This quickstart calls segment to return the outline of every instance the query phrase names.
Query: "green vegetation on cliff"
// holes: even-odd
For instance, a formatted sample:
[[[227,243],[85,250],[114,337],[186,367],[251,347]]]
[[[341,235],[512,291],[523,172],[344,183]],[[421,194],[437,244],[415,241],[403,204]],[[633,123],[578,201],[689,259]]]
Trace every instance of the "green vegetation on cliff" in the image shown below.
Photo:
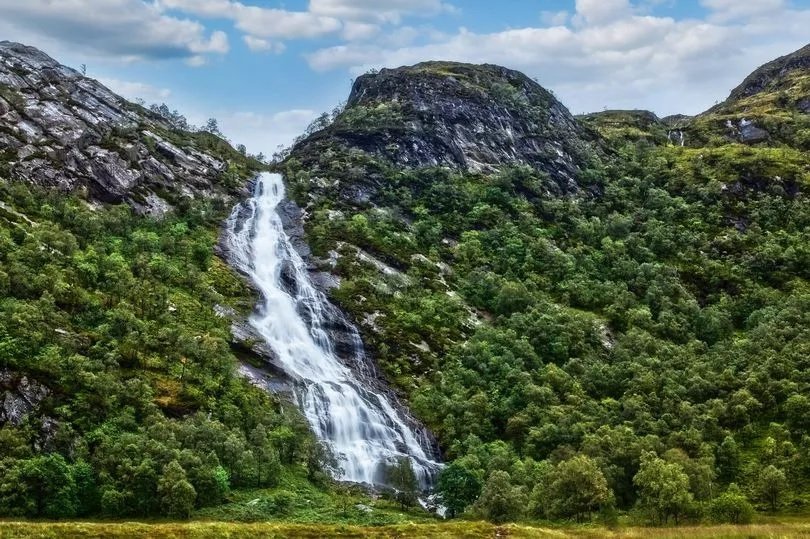
[[[751,531],[740,527],[767,514],[806,513],[810,503],[810,221],[806,53],[801,51],[748,79],[728,101],[699,116],[661,119],[642,111],[608,111],[575,119],[554,97],[522,74],[494,66],[434,63],[364,75],[356,83],[347,107],[298,144],[279,166],[304,213],[312,264],[341,277],[331,297],[354,318],[386,377],[436,435],[448,462],[436,485],[451,517],[508,521],[598,521],[600,526],[726,522],[729,536]],[[218,228],[235,193],[261,165],[211,132],[189,132],[173,124],[177,113],[152,113],[108,95],[130,127],[99,129],[76,159],[103,156],[101,173],[86,164],[66,174],[64,145],[31,144],[12,126],[0,162],[0,317],[0,515],[53,519],[92,516],[274,520],[387,526],[378,535],[410,533],[408,519],[423,524],[424,535],[499,533],[542,535],[544,530],[465,523],[434,528],[425,512],[405,512],[413,502],[413,476],[401,468],[397,497],[378,499],[328,481],[329,456],[294,409],[239,377],[226,312],[247,312],[254,300],[245,283],[213,255]],[[101,523],[104,533],[204,534],[201,523],[182,528]],[[240,525],[233,534],[327,533],[330,527]],[[37,100],[37,80],[0,96],[18,125],[22,92]],[[584,537],[609,531],[585,524]],[[367,533],[367,528],[340,528],[347,535]],[[9,522],[0,531],[28,533]],[[75,84],[93,84],[74,73]]]
[[[604,113],[583,118],[605,138],[604,164],[584,163],[576,179],[581,195],[554,196],[548,167],[501,167],[499,172],[401,166],[360,150],[337,146],[327,154],[310,153],[305,140],[282,165],[296,199],[308,205],[307,236],[322,264],[342,276],[333,298],[354,315],[388,379],[407,395],[415,413],[434,430],[450,462],[439,488],[457,513],[474,513],[497,521],[529,518],[616,519],[616,511],[631,512],[638,521],[664,524],[707,519],[735,522],[751,519],[751,511],[806,510],[810,501],[810,465],[808,352],[810,348],[810,211],[805,200],[810,186],[810,164],[801,133],[807,117],[790,109],[791,129],[781,131],[765,121],[761,127],[779,135],[752,139],[736,131],[719,132],[706,146],[693,135],[706,125],[707,117],[663,120],[635,111]],[[757,95],[773,119],[783,114],[764,92]],[[687,136],[683,147],[667,134],[675,122]],[[591,491],[587,500],[570,496]]]

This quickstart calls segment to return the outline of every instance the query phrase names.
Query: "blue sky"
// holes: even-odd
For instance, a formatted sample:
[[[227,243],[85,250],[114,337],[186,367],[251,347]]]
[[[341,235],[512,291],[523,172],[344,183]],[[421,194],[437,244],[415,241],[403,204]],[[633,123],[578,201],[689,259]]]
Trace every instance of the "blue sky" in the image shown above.
[[[198,123],[216,116],[227,135],[256,152],[270,153],[300,133],[315,116],[346,98],[352,78],[370,68],[391,67],[432,59],[496,63],[524,71],[552,91],[575,113],[614,108],[647,108],[659,114],[698,113],[724,97],[747,74],[762,63],[803,46],[810,40],[810,0],[208,0],[0,0],[0,38],[36,45],[67,65],[87,64],[88,73],[127,97],[167,103]]]

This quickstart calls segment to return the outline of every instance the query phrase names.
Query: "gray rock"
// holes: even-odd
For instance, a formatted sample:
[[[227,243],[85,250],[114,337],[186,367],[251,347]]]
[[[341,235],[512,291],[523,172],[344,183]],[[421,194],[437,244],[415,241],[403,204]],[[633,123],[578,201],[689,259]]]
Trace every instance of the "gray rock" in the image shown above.
[[[329,272],[323,271],[314,271],[310,273],[310,278],[315,287],[323,291],[327,291],[339,287],[341,282],[340,277]]]
[[[362,75],[355,80],[346,108],[348,120],[344,123],[341,116],[330,126],[313,134],[292,149],[291,155],[317,172],[317,162],[326,150],[336,147],[358,149],[401,166],[414,168],[440,166],[475,171],[495,171],[504,166],[526,165],[548,173],[550,178],[546,187],[550,192],[567,193],[577,191],[578,164],[599,153],[596,137],[573,117],[552,94],[521,73],[493,65],[475,65],[444,62],[427,62],[413,66],[382,70],[378,73]],[[358,169],[355,181],[339,187],[340,196],[351,205],[364,206],[373,201],[377,187],[374,176]],[[375,121],[375,110],[384,110],[393,120]]]
[[[746,143],[751,143],[760,142],[768,139],[770,135],[767,131],[756,126],[753,122],[744,119],[740,121],[739,134],[740,141]]]
[[[278,213],[281,219],[283,227],[296,251],[304,260],[311,256],[311,251],[305,240],[305,236],[304,223],[305,213],[296,203],[288,199],[284,199],[278,206]]]
[[[38,382],[23,375],[22,376],[7,370],[1,370],[0,375],[0,425],[6,424],[19,425],[31,411],[35,409],[43,399],[47,397],[50,392],[48,388]]]
[[[172,127],[158,116],[146,113],[115,94],[98,82],[62,65],[35,48],[5,41],[0,43],[0,86],[5,87],[0,102],[0,147],[20,150],[15,161],[10,162],[11,176],[43,186],[67,190],[86,187],[95,201],[129,203],[140,213],[159,217],[172,209],[158,191],[193,197],[222,198],[224,189],[218,179],[227,164],[193,147],[179,147],[154,133],[171,131]],[[40,158],[45,152],[48,159]]]

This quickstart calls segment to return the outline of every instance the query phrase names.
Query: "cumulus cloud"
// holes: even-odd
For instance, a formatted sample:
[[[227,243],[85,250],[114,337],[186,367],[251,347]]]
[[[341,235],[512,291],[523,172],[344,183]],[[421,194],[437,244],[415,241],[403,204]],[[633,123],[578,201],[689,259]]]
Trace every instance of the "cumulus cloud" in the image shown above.
[[[97,80],[114,92],[130,100],[142,99],[147,102],[161,102],[167,99],[171,96],[171,90],[167,88],[161,88],[148,84],[140,82],[120,80],[115,78],[110,78],[102,77]]]
[[[646,107],[663,114],[679,112],[696,113],[725,97],[730,89],[758,65],[805,45],[810,24],[810,9],[791,9],[780,0],[762,0],[772,6],[768,14],[748,6],[752,3],[729,0],[702,0],[710,13],[706,19],[676,19],[641,14],[647,10],[624,0],[576,0],[576,11],[569,25],[551,24],[563,21],[546,19],[546,26],[507,29],[499,32],[479,33],[462,28],[454,34],[426,44],[382,47],[375,43],[348,43],[320,49],[305,57],[313,70],[347,69],[355,75],[372,68],[393,67],[428,60],[451,60],[478,63],[495,63],[522,70],[556,92],[575,113],[609,108]]]
[[[159,5],[168,9],[178,10],[203,17],[220,18],[232,20],[235,27],[255,37],[284,39],[311,38],[338,32],[342,27],[342,22],[336,18],[307,11],[289,11],[282,9],[268,8],[244,4],[238,1],[224,0],[160,0]]]
[[[164,13],[157,4],[146,3],[140,0],[106,0],[102,2],[91,0],[0,0],[0,10],[4,14],[0,25],[5,36],[25,36],[37,41],[67,43],[76,48],[101,56],[110,56],[129,60],[142,59],[189,58],[199,55],[227,53],[229,49],[227,34],[220,31],[208,33],[203,25],[198,22]]]
[[[453,12],[457,9],[450,4],[439,0],[309,0],[309,11],[313,13],[338,18],[344,20],[370,20],[381,22],[399,23],[403,16],[413,14],[424,16],[435,15],[444,12]]]
[[[544,25],[551,26],[556,26],[565,25],[568,21],[570,17],[569,12],[562,10],[564,11],[542,11],[540,15],[541,21]]]
[[[785,0],[761,0],[751,1],[729,0],[701,0],[701,4],[712,12],[710,19],[716,21],[722,22],[749,18],[753,16],[765,15],[775,12],[777,13],[785,9],[786,5]]]
[[[632,10],[629,0],[576,0],[576,21],[584,24],[595,25],[599,25],[611,22],[627,16]]]
[[[285,44],[278,42],[272,42],[268,40],[248,35],[242,37],[249,49],[255,52],[272,52],[278,54],[282,53],[285,49]]]
[[[218,117],[220,127],[224,133],[237,143],[244,142],[252,153],[257,153],[261,152],[268,156],[272,155],[280,145],[287,146],[319,115],[316,111],[308,109],[293,109],[270,113],[244,112],[227,113]]]
[[[366,40],[378,35],[381,29],[379,25],[371,23],[352,21],[345,22],[341,36],[348,41]]]

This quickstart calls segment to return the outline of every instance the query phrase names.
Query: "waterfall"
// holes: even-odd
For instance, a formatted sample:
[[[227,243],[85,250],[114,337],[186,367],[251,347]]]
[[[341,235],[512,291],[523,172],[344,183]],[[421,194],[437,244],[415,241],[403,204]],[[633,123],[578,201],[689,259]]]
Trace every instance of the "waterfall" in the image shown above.
[[[295,398],[316,435],[329,444],[340,461],[342,470],[339,479],[373,485],[386,485],[386,468],[398,458],[409,458],[422,488],[429,487],[440,466],[431,443],[399,406],[379,388],[342,362],[335,350],[329,327],[336,311],[328,302],[324,294],[313,286],[303,260],[293,247],[283,227],[277,208],[285,195],[283,180],[280,174],[263,173],[257,178],[253,197],[236,207],[226,223],[227,242],[231,264],[248,276],[260,292],[261,300],[249,322],[274,352],[279,365],[293,380]],[[351,331],[352,364],[370,365],[355,327],[347,324]]]

